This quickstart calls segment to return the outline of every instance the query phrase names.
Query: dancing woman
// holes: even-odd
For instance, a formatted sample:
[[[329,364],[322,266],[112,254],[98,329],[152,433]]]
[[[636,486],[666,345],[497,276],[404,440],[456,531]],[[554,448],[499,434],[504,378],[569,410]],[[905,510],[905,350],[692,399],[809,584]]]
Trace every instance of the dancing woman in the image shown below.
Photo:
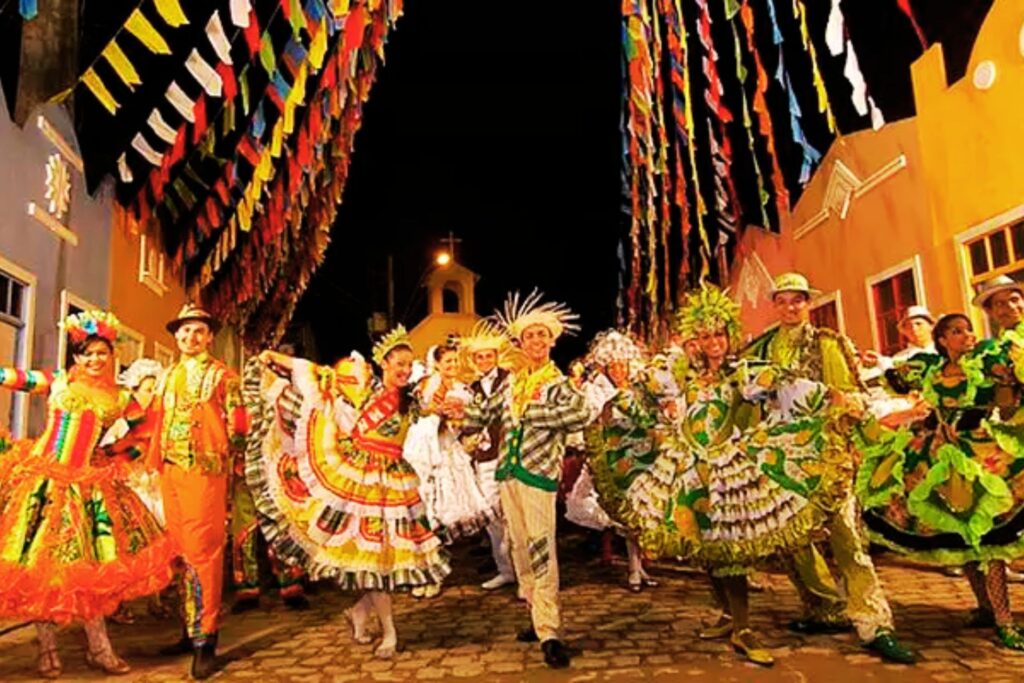
[[[680,316],[681,332],[698,340],[701,358],[700,371],[683,383],[678,422],[651,468],[638,474],[626,494],[630,510],[623,520],[639,533],[640,546],[655,556],[688,556],[707,568],[716,597],[725,610],[718,622],[701,633],[702,638],[730,637],[732,645],[754,663],[771,666],[773,658],[750,630],[746,574],[758,563],[810,543],[815,532],[823,526],[826,517],[817,503],[830,499],[840,477],[827,456],[830,438],[826,431],[827,395],[822,385],[806,382],[786,400],[785,411],[775,407],[759,420],[760,406],[746,398],[763,398],[767,390],[781,389],[772,367],[754,368],[732,360],[741,339],[737,305],[716,288],[707,287],[689,296]]]
[[[375,380],[367,363],[360,358],[349,358],[331,368],[266,350],[260,359],[290,379],[303,397],[295,435],[296,453],[249,449],[246,476],[260,516],[261,529],[280,560],[302,565],[312,580],[331,579],[344,589],[363,591],[363,596],[346,614],[357,642],[372,642],[367,630],[372,613],[379,619],[384,635],[374,654],[384,660],[394,656],[398,640],[392,613],[391,593],[439,583],[451,572],[439,538],[431,531],[418,490],[419,481],[413,469],[402,457],[403,442],[416,413],[414,401],[407,389],[413,361],[411,343],[403,327],[398,327],[374,347],[373,358],[383,373],[380,381]]]
[[[578,504],[578,500],[591,482],[600,508],[594,511],[595,522],[606,521],[626,535],[628,567],[628,587],[635,593],[658,584],[643,568],[640,548],[634,535],[625,531],[622,512],[626,508],[625,493],[637,476],[651,466],[658,453],[655,436],[658,408],[657,400],[641,381],[643,354],[631,338],[617,331],[612,330],[600,334],[594,339],[587,357],[587,365],[597,374],[583,387],[598,417],[585,431],[589,470],[582,473],[567,502],[567,509],[587,508]]]
[[[456,345],[435,346],[430,352],[432,372],[422,380],[412,392],[422,409],[419,419],[411,426],[404,445],[403,458],[413,466],[420,479],[420,493],[427,508],[432,528],[446,543],[481,532],[495,516],[495,510],[485,497],[477,481],[471,458],[464,448],[450,419],[440,414],[448,395],[459,395],[465,403],[472,399],[472,391],[457,379],[459,372],[459,351]],[[440,587],[436,585],[423,589],[423,597],[433,597]]]
[[[1001,646],[1024,651],[1024,633],[1013,623],[1006,580],[1006,563],[1024,556],[1024,429],[1019,422],[1023,367],[1014,364],[1012,347],[992,341],[977,345],[969,317],[957,313],[940,317],[933,332],[937,354],[919,354],[889,373],[895,389],[920,391],[924,403],[903,429],[865,431],[864,457],[856,478],[856,491],[864,510],[864,519],[872,540],[918,561],[949,567],[963,567],[979,606],[968,622],[973,627],[994,627]]]
[[[86,664],[107,674],[124,675],[131,669],[114,651],[106,633],[104,617],[116,611],[121,602],[154,593],[170,583],[176,550],[150,510],[126,483],[127,471],[96,445],[105,431],[122,413],[128,398],[115,386],[113,356],[118,324],[115,316],[100,312],[87,312],[68,317],[61,326],[70,339],[74,365],[66,375],[29,370],[0,369],[0,387],[36,393],[49,392],[46,426],[38,439],[15,442],[0,490],[0,618],[35,620],[39,642],[39,675],[55,679],[63,673],[56,640],[57,625],[82,621],[88,643]]]

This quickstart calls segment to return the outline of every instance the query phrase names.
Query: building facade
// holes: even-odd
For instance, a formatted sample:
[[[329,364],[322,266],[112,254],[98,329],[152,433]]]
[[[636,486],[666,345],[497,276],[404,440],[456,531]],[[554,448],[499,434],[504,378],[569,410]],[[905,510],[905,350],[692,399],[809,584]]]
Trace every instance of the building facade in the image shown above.
[[[82,163],[75,140],[70,114],[62,107],[53,104],[38,108],[21,129],[13,123],[5,108],[0,114],[0,199],[7,210],[0,226],[0,365],[41,368],[61,367],[66,359],[66,343],[58,328],[59,321],[70,312],[91,307],[106,308],[109,303],[110,239],[112,198],[103,189],[94,196],[86,194]],[[4,393],[0,395],[0,423],[18,436],[36,432],[45,414],[42,399]]]
[[[1024,4],[1010,0],[996,0],[978,36],[964,78],[949,86],[940,45],[932,46],[912,67],[917,116],[837,139],[777,235],[749,229],[740,242],[730,283],[741,301],[746,328],[755,333],[774,322],[768,295],[772,277],[789,269],[804,273],[821,292],[814,302],[812,317],[816,323],[844,331],[860,346],[888,353],[899,349],[897,322],[908,305],[926,305],[935,313],[970,311],[979,331],[988,332],[987,321],[969,305],[978,284],[1001,273],[1024,281],[1024,116]]]

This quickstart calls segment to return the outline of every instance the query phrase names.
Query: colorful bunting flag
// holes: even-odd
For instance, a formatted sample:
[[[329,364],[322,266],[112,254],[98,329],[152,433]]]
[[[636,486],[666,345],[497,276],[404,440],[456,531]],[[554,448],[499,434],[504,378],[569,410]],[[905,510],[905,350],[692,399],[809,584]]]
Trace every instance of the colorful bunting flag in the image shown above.
[[[147,49],[156,54],[171,54],[170,47],[164,39],[137,7],[130,15],[124,27],[127,31],[136,37]]]

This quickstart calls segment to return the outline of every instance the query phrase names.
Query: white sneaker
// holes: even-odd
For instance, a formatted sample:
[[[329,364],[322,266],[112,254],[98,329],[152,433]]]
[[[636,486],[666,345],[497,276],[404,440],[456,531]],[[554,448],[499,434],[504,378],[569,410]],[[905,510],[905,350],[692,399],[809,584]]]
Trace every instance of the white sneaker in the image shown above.
[[[492,591],[498,589],[507,585],[515,583],[515,579],[513,577],[509,577],[502,574],[499,574],[480,585],[484,591]]]

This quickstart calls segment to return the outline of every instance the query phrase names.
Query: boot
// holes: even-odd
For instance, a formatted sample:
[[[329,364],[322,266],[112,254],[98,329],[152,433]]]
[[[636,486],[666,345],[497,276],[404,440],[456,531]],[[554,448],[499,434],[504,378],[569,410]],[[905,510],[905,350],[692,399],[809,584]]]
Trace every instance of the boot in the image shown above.
[[[193,650],[193,658],[191,668],[191,675],[194,680],[204,680],[216,673],[217,669],[216,647],[217,643],[217,635],[215,634],[208,637],[206,641],[200,646],[196,646]]]
[[[557,669],[569,668],[571,659],[568,651],[562,642],[557,639],[550,639],[542,642],[542,649],[545,662],[550,668]]]

